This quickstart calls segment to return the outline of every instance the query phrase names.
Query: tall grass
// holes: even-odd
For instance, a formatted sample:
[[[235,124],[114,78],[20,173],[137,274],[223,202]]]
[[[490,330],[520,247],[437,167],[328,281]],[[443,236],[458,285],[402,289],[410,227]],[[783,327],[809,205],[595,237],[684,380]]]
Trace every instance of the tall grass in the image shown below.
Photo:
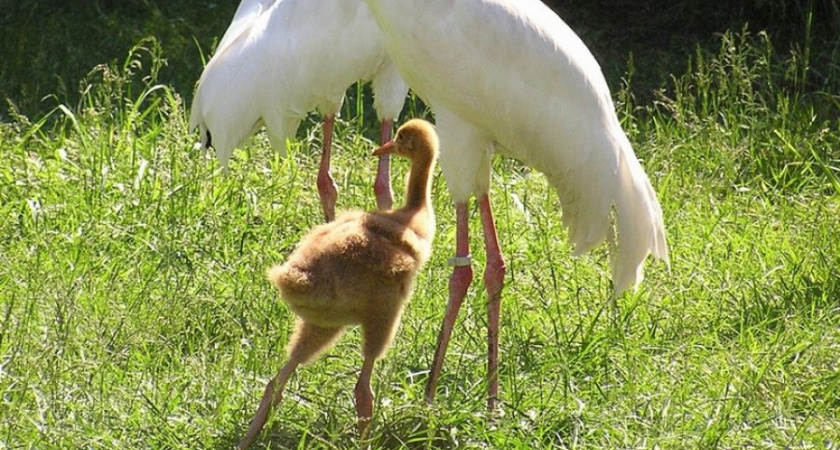
[[[433,193],[439,223],[433,258],[424,270],[392,351],[375,371],[376,410],[369,443],[378,448],[836,448],[840,439],[837,354],[840,349],[837,120],[835,95],[801,82],[806,58],[777,51],[764,35],[724,34],[718,53],[696,52],[686,71],[661,90],[655,104],[635,105],[629,91],[619,94],[625,123],[663,204],[673,258],[671,270],[652,264],[642,289],[611,304],[607,259],[602,252],[571,259],[554,194],[542,177],[515,161],[496,159],[492,194],[509,268],[502,317],[501,417],[490,421],[484,414],[484,290],[475,283],[458,322],[435,406],[422,406],[424,385],[447,292],[447,259],[454,246],[454,221],[444,183],[438,178]],[[159,80],[163,54],[154,40],[138,43],[123,62],[98,67],[86,77],[78,104],[64,104],[32,121],[20,113],[0,128],[0,358],[0,448],[229,448],[241,437],[266,382],[280,366],[292,319],[262,275],[266,267],[282,259],[322,215],[314,189],[321,135],[314,121],[302,129],[287,159],[277,157],[261,134],[237,152],[227,173],[194,144],[197,137],[187,132],[182,95]],[[358,333],[350,333],[322,360],[298,372],[258,448],[356,448],[352,389],[360,362]],[[339,208],[373,208],[371,144],[365,136],[376,136],[367,101],[350,100],[337,130],[334,174],[340,189]],[[395,182],[399,197],[406,165],[397,164]],[[482,246],[474,241],[476,268],[484,264]],[[414,102],[411,114],[423,113],[423,106]]]
[[[754,35],[744,30],[722,34],[719,53],[711,54],[698,49],[689,62],[686,74],[673,78],[671,85],[659,91],[656,103],[645,108],[644,114],[650,118],[643,133],[650,136],[704,142],[698,153],[696,145],[668,155],[676,166],[693,169],[701,167],[711,176],[717,174],[732,184],[796,192],[806,188],[821,188],[836,193],[840,185],[838,170],[840,159],[838,126],[840,122],[840,97],[836,94],[838,86],[836,80],[826,80],[820,90],[810,85],[808,50],[793,49],[787,57],[780,57],[765,33]]]

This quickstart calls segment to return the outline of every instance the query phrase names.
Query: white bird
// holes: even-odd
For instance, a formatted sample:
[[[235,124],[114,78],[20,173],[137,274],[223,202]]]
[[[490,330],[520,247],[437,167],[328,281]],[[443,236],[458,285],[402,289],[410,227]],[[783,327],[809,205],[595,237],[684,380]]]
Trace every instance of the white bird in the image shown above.
[[[341,108],[346,90],[358,80],[371,81],[375,97],[374,106],[381,123],[381,143],[390,141],[393,120],[399,115],[408,89],[385,52],[381,33],[365,3],[360,0],[243,0],[216,51],[201,75],[191,109],[190,130],[199,128],[204,147],[213,146],[222,165],[226,166],[234,148],[240,145],[264,124],[273,147],[285,153],[287,138],[294,137],[301,120],[313,109],[324,115],[324,146],[317,182],[326,221],[334,219],[337,189],[330,173],[331,136],[334,118]],[[392,202],[389,155],[380,158],[374,189],[379,209],[390,209]]]
[[[467,202],[473,194],[478,199],[483,227],[487,257],[484,279],[488,295],[488,406],[494,410],[498,395],[498,321],[505,266],[499,247],[489,199],[491,158],[495,150],[519,160],[543,173],[559,195],[563,220],[577,256],[608,240],[614,243],[616,228],[618,240],[611,269],[616,295],[641,281],[644,261],[649,253],[667,262],[668,254],[660,204],[619,123],[611,96],[600,67],[583,42],[560,18],[538,0],[366,0],[383,31],[388,52],[407,84],[434,109],[441,145],[440,164],[457,211],[456,257],[450,263],[456,266],[450,281],[450,296],[426,390],[426,401],[432,402],[453,324],[472,278],[469,255]],[[614,210],[615,228],[610,219]]]
[[[216,53],[222,53],[224,49],[230,45],[239,35],[253,23],[258,16],[264,12],[273,4],[275,0],[242,0],[238,7],[228,28],[219,43],[216,49]]]

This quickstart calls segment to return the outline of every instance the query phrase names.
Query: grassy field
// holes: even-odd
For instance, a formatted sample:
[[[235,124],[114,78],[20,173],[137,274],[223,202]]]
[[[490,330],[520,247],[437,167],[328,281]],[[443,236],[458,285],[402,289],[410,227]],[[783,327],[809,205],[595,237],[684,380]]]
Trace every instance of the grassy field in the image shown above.
[[[370,439],[373,448],[840,448],[840,124],[835,74],[816,87],[808,81],[809,60],[807,51],[774,49],[764,36],[737,33],[721,36],[718,51],[693,54],[684,75],[675,75],[649,103],[637,104],[628,89],[616,93],[621,117],[663,205],[672,257],[671,268],[651,263],[641,289],[610,304],[609,268],[603,251],[572,259],[555,198],[542,176],[514,161],[496,158],[492,194],[508,270],[502,306],[501,417],[490,422],[485,415],[485,315],[483,287],[475,282],[454,333],[435,406],[423,406],[423,390],[447,296],[448,260],[454,248],[454,212],[440,176],[433,189],[439,228],[432,259],[421,275],[393,349],[374,371],[375,410]],[[155,41],[143,41],[122,63],[99,67],[87,77],[79,105],[62,106],[34,118],[13,114],[0,129],[0,449],[137,448],[231,448],[243,434],[266,383],[282,363],[293,318],[264,278],[265,268],[284,259],[304,232],[322,220],[315,185],[320,139],[315,119],[306,125],[288,158],[277,157],[262,134],[237,153],[228,173],[194,145],[197,137],[186,131],[184,93],[157,82],[162,57]],[[360,363],[358,332],[351,332],[323,359],[297,373],[256,448],[357,448],[352,389]],[[374,122],[349,119],[338,124],[334,173],[340,188],[339,208],[372,208]],[[478,280],[484,259],[476,213],[472,213],[473,245]],[[364,102],[347,102],[344,118],[365,118]],[[406,165],[398,162],[394,179],[399,196]],[[413,103],[406,116],[427,114]]]

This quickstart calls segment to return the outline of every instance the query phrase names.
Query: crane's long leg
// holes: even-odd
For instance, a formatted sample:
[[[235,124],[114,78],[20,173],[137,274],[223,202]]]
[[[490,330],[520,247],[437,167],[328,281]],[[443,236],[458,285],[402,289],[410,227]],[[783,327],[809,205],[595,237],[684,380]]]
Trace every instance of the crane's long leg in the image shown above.
[[[268,384],[265,389],[263,397],[246,434],[237,446],[238,449],[243,450],[248,448],[254,441],[261,431],[267,419],[272,408],[278,404],[281,400],[283,391],[286,383],[296,369],[299,364],[298,359],[292,358],[285,364],[280,371]]]
[[[449,263],[455,267],[449,281],[449,291],[450,295],[443,322],[440,332],[432,366],[426,388],[426,402],[430,405],[434,400],[438,380],[453,327],[461,306],[473,277],[470,263],[469,244],[469,227],[467,202],[458,202],[456,206],[456,256]]]
[[[373,356],[365,356],[361,372],[354,390],[356,405],[358,423],[359,437],[364,438],[369,424],[373,414],[373,401],[374,397],[370,385],[371,377],[375,359]]]
[[[485,268],[484,281],[487,292],[488,310],[488,408],[492,413],[495,409],[498,398],[498,346],[501,293],[503,287],[506,268],[500,249],[489,198],[489,194],[484,194],[479,201],[479,205],[484,235],[487,259]]]
[[[335,217],[335,207],[337,196],[337,187],[335,182],[330,173],[330,164],[332,135],[334,120],[334,116],[330,115],[325,118],[323,129],[324,136],[323,141],[324,143],[317,180],[317,185],[326,222],[331,222]]]
[[[392,208],[393,202],[393,193],[391,188],[390,167],[390,155],[384,155],[379,157],[378,169],[374,185],[374,190],[377,201],[377,206],[379,210],[388,210]],[[393,120],[383,120],[381,124],[380,135],[380,144],[383,145],[391,140]]]

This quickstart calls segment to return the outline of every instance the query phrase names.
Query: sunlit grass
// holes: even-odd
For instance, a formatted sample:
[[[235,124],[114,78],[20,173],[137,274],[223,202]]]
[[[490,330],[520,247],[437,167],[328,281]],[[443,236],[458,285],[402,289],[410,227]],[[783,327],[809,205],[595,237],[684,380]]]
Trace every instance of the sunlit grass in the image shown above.
[[[501,417],[492,422],[485,417],[485,314],[483,286],[476,281],[458,320],[435,406],[423,406],[423,389],[447,295],[448,259],[454,247],[454,218],[444,181],[438,176],[433,193],[439,224],[433,257],[423,272],[393,348],[375,370],[376,409],[370,440],[374,448],[837,448],[840,438],[838,268],[840,262],[837,117],[821,108],[820,95],[769,83],[780,75],[772,48],[739,35],[726,37],[720,55],[698,54],[690,72],[665,88],[657,105],[622,104],[630,135],[663,204],[672,258],[670,268],[650,263],[642,288],[611,303],[608,259],[602,251],[573,259],[560,222],[557,199],[542,176],[512,160],[496,159],[492,195],[508,269],[502,315]],[[153,71],[160,56],[151,40],[135,49],[125,63],[95,70],[79,105],[63,106],[38,119],[17,118],[0,126],[0,411],[0,448],[229,448],[242,436],[267,381],[282,364],[292,318],[262,274],[269,265],[283,260],[303,234],[322,219],[315,184],[321,136],[315,119],[301,132],[288,158],[279,158],[261,134],[236,153],[228,173],[193,144],[197,137],[186,132],[185,107],[178,92],[156,83]],[[323,359],[297,372],[257,448],[357,448],[352,390],[360,363],[358,333],[352,331]],[[348,103],[337,129],[334,175],[340,187],[339,208],[372,208],[374,123],[348,120],[366,112],[364,103]],[[472,216],[475,279],[479,280],[484,259],[476,214]],[[393,182],[401,195],[406,164],[398,161]],[[738,70],[751,74],[730,78],[718,76]]]

